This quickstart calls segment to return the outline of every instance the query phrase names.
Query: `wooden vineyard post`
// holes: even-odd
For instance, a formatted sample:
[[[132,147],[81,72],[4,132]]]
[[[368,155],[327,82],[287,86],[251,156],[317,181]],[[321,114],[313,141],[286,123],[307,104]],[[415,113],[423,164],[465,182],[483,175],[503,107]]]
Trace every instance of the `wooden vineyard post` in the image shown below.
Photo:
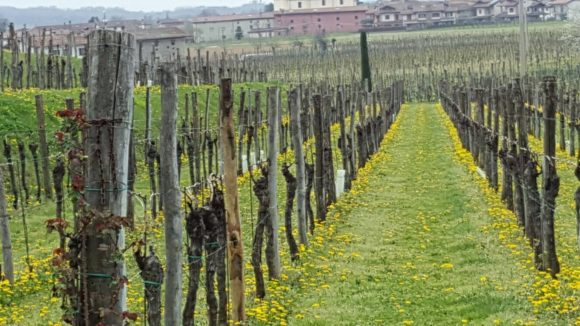
[[[484,90],[480,88],[475,90],[477,103],[476,114],[476,118],[477,124],[475,128],[475,137],[477,138],[475,141],[477,144],[473,150],[478,154],[475,154],[476,158],[476,163],[480,168],[484,168],[484,164],[486,155],[485,149],[486,151],[484,132]]]
[[[534,94],[535,94],[533,103],[534,111],[534,117],[535,135],[536,139],[541,137],[542,115],[539,108],[540,102],[540,93],[541,89],[540,85],[536,85],[534,89]]]
[[[323,167],[323,133],[322,129],[323,125],[323,114],[322,109],[321,96],[318,94],[313,96],[314,116],[313,128],[315,136],[315,152],[316,156],[315,163],[315,187],[316,209],[316,214],[319,221],[326,221],[326,208],[324,198],[324,189],[323,178],[324,174]]]
[[[41,202],[41,182],[38,161],[38,145],[34,142],[30,142],[28,146],[29,150],[31,153],[33,160],[35,175],[35,179],[37,187],[36,192],[36,198],[37,202]]]
[[[4,51],[2,50],[0,50],[0,92],[3,92],[4,90]],[[2,32],[0,32],[0,45],[4,44],[4,33]]]
[[[356,177],[357,173],[356,166],[356,152],[355,147],[356,149],[355,128],[356,106],[358,103],[358,92],[355,92],[353,99],[350,104],[350,107],[346,108],[349,115],[350,115],[349,130],[349,143],[350,147],[349,166],[349,184],[353,185],[352,182]]]
[[[279,89],[273,87],[268,89],[268,152],[269,174],[268,178],[269,216],[270,220],[266,228],[268,238],[266,252],[266,259],[268,266],[268,270],[270,279],[279,279],[281,272],[278,229],[279,231],[277,194],[277,174],[278,168],[277,159],[279,151],[278,145],[279,139],[279,106],[278,99]]]
[[[491,187],[497,192],[499,188],[498,158],[499,128],[499,117],[500,113],[499,108],[499,90],[494,88],[492,92],[493,102],[493,129],[491,141],[491,155],[490,159],[491,171]],[[489,113],[491,114],[491,110]]]
[[[13,90],[22,88],[22,70],[21,72],[22,67],[19,63],[19,48],[17,40],[15,28],[13,23],[10,23],[9,28],[10,37],[9,44],[11,45],[12,65],[11,67],[12,71],[12,75],[11,86]]]
[[[153,218],[156,218],[157,214],[157,185],[155,177],[155,167],[156,159],[158,154],[156,148],[156,146],[152,140],[151,133],[152,128],[151,127],[152,118],[151,105],[151,90],[149,86],[146,89],[145,116],[145,157],[147,165],[149,180],[149,184],[151,196],[151,209]]]
[[[300,117],[300,103],[299,105],[300,95],[297,89],[293,89],[288,95],[289,101],[290,128],[295,157],[296,167],[297,189],[297,207],[298,227],[300,243],[308,246],[306,212],[306,193],[305,162],[304,158],[302,133],[300,129],[301,124]]]
[[[167,63],[160,66],[159,73],[161,84],[161,103],[162,109],[160,143],[160,167],[161,171],[160,186],[161,197],[164,204],[165,225],[166,265],[165,314],[165,325],[181,325],[182,273],[181,259],[182,247],[182,231],[181,194],[179,186],[177,156],[177,81],[174,64]]]
[[[510,211],[514,211],[514,196],[517,180],[514,176],[514,159],[517,155],[517,146],[515,142],[515,138],[514,111],[514,104],[512,98],[513,94],[512,89],[512,85],[508,84],[503,108],[505,113],[504,115],[506,123],[504,137],[507,137],[505,141],[506,149],[504,153],[506,179],[503,185],[507,196],[505,199],[507,207]],[[522,225],[519,214],[518,216],[518,224]]]
[[[238,153],[238,174],[241,175],[246,171],[243,171],[243,162],[242,158],[243,148],[243,143],[244,145],[243,139],[246,132],[247,115],[245,111],[245,102],[246,92],[242,89],[240,92],[240,106],[238,112],[238,149],[237,147]]]
[[[245,310],[244,281],[244,275],[243,271],[244,267],[242,237],[239,207],[235,142],[235,135],[233,119],[233,100],[231,79],[222,79],[220,87],[221,91],[220,96],[220,103],[221,119],[220,123],[221,131],[221,146],[223,150],[224,168],[225,198],[226,217],[227,227],[227,239],[229,278],[231,288],[232,304],[232,313],[231,317],[234,322],[242,322],[246,319]]]
[[[191,93],[192,104],[193,134],[194,153],[193,154],[195,162],[195,182],[201,182],[201,158],[200,151],[202,147],[201,139],[202,141],[201,132],[201,126],[198,108],[197,107],[197,93]]]
[[[349,141],[346,135],[346,126],[345,122],[346,116],[346,109],[349,108],[350,103],[350,99],[345,101],[344,96],[344,90],[342,86],[340,86],[337,93],[338,99],[338,117],[340,125],[340,142],[339,146],[341,153],[342,161],[342,165],[345,172],[345,189],[350,189],[351,179],[351,174],[349,170],[349,156],[350,154]],[[386,108],[382,105],[381,106],[382,112],[386,112]]]
[[[556,114],[556,78],[549,76],[544,78],[544,83],[545,103],[543,112],[544,124],[544,147],[543,180],[542,187],[543,194],[542,207],[541,211],[542,215],[541,219],[542,223],[542,263],[541,270],[548,271],[554,277],[560,270],[560,268],[556,251],[554,228],[554,214],[556,202],[556,198],[558,194],[560,181],[556,171],[556,164],[555,160],[556,148],[556,124],[555,120]]]
[[[35,95],[36,107],[36,112],[37,118],[40,149],[42,164],[43,181],[44,191],[45,198],[50,199],[52,198],[52,191],[50,175],[49,168],[49,151],[48,147],[46,134],[45,115],[42,95]]]
[[[89,68],[87,118],[88,129],[85,150],[87,161],[85,188],[86,210],[82,218],[86,225],[82,236],[84,240],[81,252],[81,287],[84,296],[82,305],[76,308],[80,311],[78,322],[93,325],[101,323],[108,325],[123,325],[122,313],[125,309],[126,277],[124,273],[124,262],[119,257],[124,249],[124,228],[129,224],[126,217],[128,202],[126,194],[128,182],[129,149],[133,108],[133,90],[135,43],[133,35],[114,31],[96,30],[89,35],[90,46],[88,56]]]
[[[21,139],[17,140],[17,145],[19,156],[19,163],[20,167],[19,171],[20,183],[20,189],[24,191],[24,195],[20,197],[22,197],[22,204],[28,204],[29,200],[29,192],[27,183],[26,172],[26,163],[25,146]]]
[[[323,183],[325,190],[325,204],[327,208],[329,206],[336,201],[336,190],[334,174],[335,173],[334,168],[332,150],[331,130],[330,129],[332,122],[330,115],[331,97],[325,95],[323,104],[322,133],[323,137],[322,141],[323,145],[324,174]],[[373,137],[367,137],[369,138],[369,144],[373,144]],[[372,123],[372,119],[369,119],[368,123]]]
[[[569,139],[570,143],[569,150],[570,157],[574,157],[576,153],[576,127],[577,114],[576,110],[577,92],[576,88],[570,92],[569,99],[569,110],[570,114],[569,129]]]
[[[194,186],[196,177],[195,172],[195,157],[194,150],[195,144],[194,131],[192,129],[194,125],[191,121],[196,118],[195,113],[192,120],[189,120],[189,112],[188,101],[189,97],[187,93],[185,96],[186,100],[186,115],[185,122],[186,126],[184,130],[186,134],[185,137],[187,151],[188,163],[188,167],[190,179],[190,184]],[[192,92],[191,96],[192,112],[196,112],[196,94]]]
[[[9,224],[9,216],[7,210],[7,205],[4,187],[4,180],[2,168],[0,166],[0,233],[2,240],[3,271],[3,273],[7,280],[12,284],[14,283],[14,271],[12,253],[12,245]]]
[[[66,78],[64,78],[65,82],[65,88],[73,88],[75,87],[74,83],[73,72],[72,60],[73,50],[75,50],[75,37],[73,32],[72,32],[67,35],[66,55]]]
[[[18,208],[19,196],[17,186],[16,176],[14,167],[15,165],[12,158],[12,150],[10,142],[3,139],[4,152],[4,156],[5,156],[9,172],[11,192],[13,196],[12,206],[15,210]]]
[[[254,95],[254,102],[255,110],[254,119],[253,124],[254,122],[254,133],[253,138],[255,145],[254,144],[255,153],[255,157],[256,163],[260,163],[262,159],[261,154],[261,149],[260,132],[262,124],[262,120],[261,97],[261,93],[257,90]]]
[[[559,142],[560,150],[565,151],[566,149],[566,133],[565,114],[566,116],[565,109],[567,100],[565,92],[566,86],[564,82],[560,86],[559,93],[557,97],[556,104],[559,115]]]
[[[512,130],[510,130],[511,134],[512,146],[511,156],[512,164],[514,188],[514,211],[518,219],[518,225],[525,227],[525,194],[523,184],[523,172],[528,154],[527,149],[527,131],[524,116],[523,100],[521,86],[518,78],[513,83],[512,91],[513,105],[511,109],[512,118],[510,122]]]

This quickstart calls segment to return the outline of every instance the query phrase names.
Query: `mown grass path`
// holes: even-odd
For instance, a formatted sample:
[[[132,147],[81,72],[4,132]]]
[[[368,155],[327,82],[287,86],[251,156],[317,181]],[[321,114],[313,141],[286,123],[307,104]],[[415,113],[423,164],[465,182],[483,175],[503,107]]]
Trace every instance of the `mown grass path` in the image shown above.
[[[337,228],[337,234],[348,233],[354,235],[354,241],[346,246],[345,255],[332,257],[326,262],[334,272],[326,275],[327,287],[306,293],[297,304],[294,313],[303,312],[288,322],[292,325],[462,325],[526,324],[534,322],[541,325],[564,324],[565,321],[534,315],[521,282],[525,277],[508,251],[497,240],[496,235],[483,231],[485,225],[492,222],[480,190],[469,171],[455,160],[453,143],[444,124],[444,118],[436,109],[434,104],[415,104],[401,113],[399,127],[394,137],[382,150],[381,161],[374,164],[364,191],[358,194],[357,208],[341,218],[344,222]]]

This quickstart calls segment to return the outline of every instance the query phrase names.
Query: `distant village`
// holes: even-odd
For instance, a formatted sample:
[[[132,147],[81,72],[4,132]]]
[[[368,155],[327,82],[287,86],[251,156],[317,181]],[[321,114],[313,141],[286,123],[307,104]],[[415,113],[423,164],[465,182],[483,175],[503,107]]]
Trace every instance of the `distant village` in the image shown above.
[[[134,20],[109,21],[95,17],[89,22],[81,24],[69,24],[23,28],[17,31],[17,37],[22,51],[31,48],[55,55],[71,54],[75,57],[83,57],[86,52],[86,36],[94,29],[110,29],[127,31],[135,35],[138,45],[140,58],[147,60],[151,55],[158,59],[162,57],[179,55],[179,51],[204,42],[222,42],[245,39],[317,35],[329,33],[351,33],[361,31],[413,30],[456,25],[473,25],[516,21],[518,17],[518,0],[480,0],[475,2],[466,0],[426,1],[384,1],[373,4],[364,5],[356,0],[274,0],[267,12],[217,16],[201,16],[184,19],[161,19],[156,21]],[[523,8],[529,21],[566,20],[571,8],[580,7],[580,0],[527,0]]]

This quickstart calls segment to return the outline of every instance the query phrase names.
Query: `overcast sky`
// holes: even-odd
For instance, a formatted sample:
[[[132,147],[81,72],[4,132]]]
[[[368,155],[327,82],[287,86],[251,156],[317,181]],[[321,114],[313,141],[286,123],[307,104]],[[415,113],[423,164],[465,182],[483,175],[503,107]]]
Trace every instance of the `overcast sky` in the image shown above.
[[[227,6],[231,7],[240,5],[251,2],[250,0],[171,0],[167,1],[159,0],[75,0],[28,0],[24,1],[4,0],[0,0],[0,6],[11,6],[20,8],[44,6],[56,6],[62,8],[78,8],[91,6],[120,7],[134,11],[155,11],[172,10],[178,7],[213,6]]]

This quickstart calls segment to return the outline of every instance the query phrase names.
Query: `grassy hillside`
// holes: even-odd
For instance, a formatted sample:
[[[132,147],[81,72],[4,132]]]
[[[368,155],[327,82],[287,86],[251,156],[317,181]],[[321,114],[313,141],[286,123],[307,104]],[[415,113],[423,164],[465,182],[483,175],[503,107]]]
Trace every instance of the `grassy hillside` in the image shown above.
[[[50,263],[50,257],[53,249],[58,246],[58,234],[46,232],[45,220],[54,217],[55,203],[50,201],[40,203],[32,199],[23,212],[19,210],[9,210],[14,253],[15,266],[20,276],[16,286],[12,288],[5,283],[0,282],[0,325],[45,325],[50,322],[58,322],[62,313],[56,298],[51,298],[51,287],[55,281]],[[63,108],[67,97],[78,99],[81,89],[61,91],[41,91],[37,90],[15,91],[8,90],[0,96],[0,116],[9,118],[0,120],[0,135],[13,143],[13,157],[17,157],[16,140],[37,141],[37,136],[34,95],[43,94],[47,119],[47,132],[53,156],[57,151],[53,135],[59,128],[60,122],[54,113]],[[145,125],[145,101],[146,88],[135,88],[134,128],[137,145],[138,173],[135,188],[138,193],[149,194],[148,179],[144,165],[144,156],[142,148]],[[183,118],[185,103],[183,94],[194,92],[198,93],[198,108],[203,114],[206,100],[206,91],[210,89],[209,107],[210,127],[215,137],[216,133],[219,105],[219,94],[216,86],[202,86],[198,87],[182,86],[179,89],[179,116]],[[140,311],[142,304],[142,284],[130,251],[125,254],[131,281],[129,296],[130,309]],[[147,222],[151,241],[159,253],[164,253],[163,224],[162,213],[156,221],[149,217]],[[153,137],[158,136],[160,128],[160,89],[154,86],[151,97]],[[244,188],[241,208],[245,218],[245,225],[253,224],[256,203],[251,192]],[[262,107],[265,113],[266,97],[266,89],[274,84],[248,83],[234,85],[235,102],[239,103],[239,94],[242,89],[262,92]],[[137,224],[135,230],[129,231],[127,243],[141,238],[145,227],[144,212],[141,206],[137,205]],[[26,219],[28,226],[30,253],[35,272],[31,274],[26,273],[26,251],[22,213]],[[27,168],[28,180],[33,183],[32,159],[27,151],[28,164]],[[65,218],[69,219],[72,214],[70,199],[65,198]],[[189,185],[187,170],[184,163],[181,181],[183,186]],[[250,229],[244,239],[248,247],[251,242]],[[6,181],[8,177],[7,169],[2,165]],[[1,155],[0,164],[5,162],[5,158]],[[33,186],[30,190],[34,194],[37,187]],[[14,198],[8,193],[8,202]],[[280,187],[284,188],[282,177]],[[284,94],[283,101],[287,100]]]

